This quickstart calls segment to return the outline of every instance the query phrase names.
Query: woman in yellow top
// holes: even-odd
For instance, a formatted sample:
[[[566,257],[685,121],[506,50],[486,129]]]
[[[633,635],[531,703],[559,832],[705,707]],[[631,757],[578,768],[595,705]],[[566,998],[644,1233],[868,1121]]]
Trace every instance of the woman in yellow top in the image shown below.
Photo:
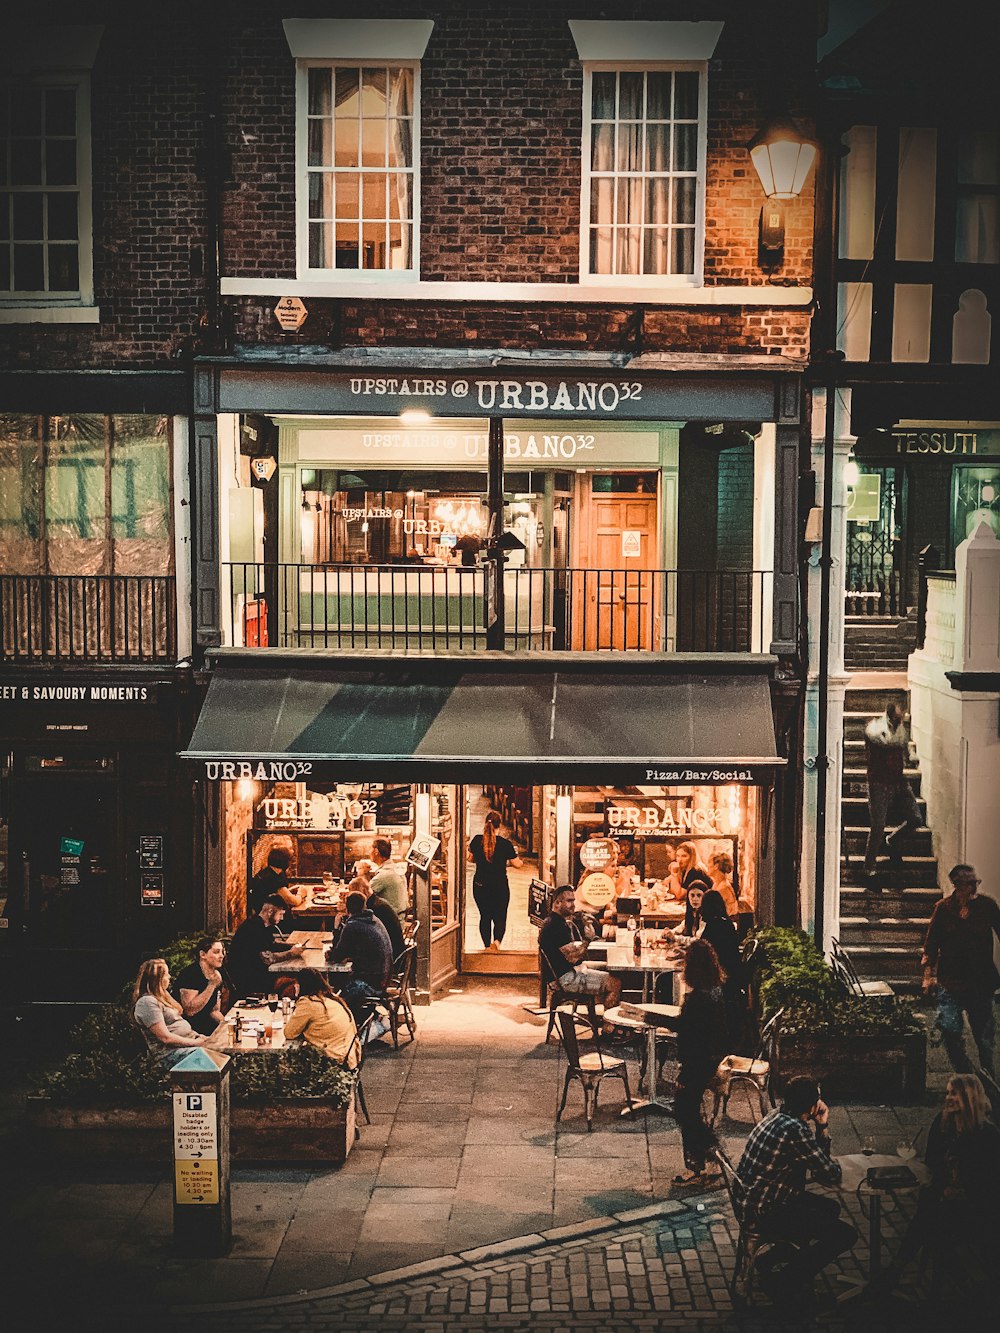
[[[300,1036],[334,1061],[351,1070],[357,1066],[360,1056],[360,1043],[353,1015],[344,1000],[332,991],[324,977],[314,969],[304,969],[298,976],[298,999],[284,1026],[284,1033],[286,1041]]]

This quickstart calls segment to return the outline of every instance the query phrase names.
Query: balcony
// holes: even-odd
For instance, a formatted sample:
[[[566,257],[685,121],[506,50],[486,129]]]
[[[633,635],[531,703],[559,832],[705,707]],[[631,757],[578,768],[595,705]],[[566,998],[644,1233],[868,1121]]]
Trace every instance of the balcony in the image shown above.
[[[122,664],[170,662],[176,660],[176,584],[171,576],[43,575],[0,574],[0,660],[6,663],[111,663]]]
[[[504,645],[509,651],[718,652],[769,652],[773,574],[763,571],[729,571],[509,568],[504,573]],[[223,603],[227,612],[226,641],[230,646],[343,649],[483,650],[487,645],[485,627],[488,574],[484,568],[384,565],[378,566],[229,563],[223,566]]]

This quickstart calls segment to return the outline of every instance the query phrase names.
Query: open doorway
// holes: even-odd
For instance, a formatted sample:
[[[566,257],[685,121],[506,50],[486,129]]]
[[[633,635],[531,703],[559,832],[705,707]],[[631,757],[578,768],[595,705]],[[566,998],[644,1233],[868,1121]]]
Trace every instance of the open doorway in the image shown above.
[[[531,880],[543,878],[543,813],[540,805],[543,789],[527,787],[499,787],[470,785],[466,787],[465,830],[465,885],[463,898],[461,971],[501,974],[532,973],[537,970],[537,928],[528,920],[528,891]],[[503,894],[503,869],[495,870],[493,886],[475,887],[476,865],[468,859],[470,844],[483,835],[487,817],[492,811],[499,817],[498,839],[506,839],[518,853],[516,862],[505,865],[508,897]]]

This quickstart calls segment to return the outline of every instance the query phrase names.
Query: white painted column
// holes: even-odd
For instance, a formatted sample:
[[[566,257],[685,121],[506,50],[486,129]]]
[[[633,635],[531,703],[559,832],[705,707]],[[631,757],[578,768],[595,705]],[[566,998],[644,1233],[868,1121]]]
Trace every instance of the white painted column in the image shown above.
[[[556,796],[555,865],[555,880],[557,886],[572,882],[572,869],[573,843],[572,832],[573,788],[559,785]]]
[[[189,457],[189,418],[175,415],[172,419],[172,437],[173,447],[172,470],[174,544],[174,559],[176,604],[177,660],[189,659],[193,651],[192,599],[191,495]]]
[[[827,757],[826,824],[824,867],[825,888],[822,933],[824,949],[828,951],[831,939],[839,934],[840,896],[841,798],[843,775],[843,724],[845,692],[849,678],[844,669],[844,572],[846,557],[846,488],[843,471],[855,439],[850,435],[850,390],[838,390],[832,479],[831,576],[826,744],[819,738],[819,662],[822,550],[818,525],[808,562],[808,672],[805,703],[802,855],[800,869],[800,925],[811,935],[816,928],[816,837],[818,802],[818,755],[825,749]],[[826,390],[818,389],[813,392],[812,459],[817,481],[817,504],[821,511],[826,488],[824,453]]]
[[[752,569],[761,572],[760,587],[755,579],[751,601],[751,652],[769,652],[772,639],[775,502],[775,423],[765,422],[754,442],[754,479],[753,546]]]
[[[238,640],[234,636],[233,610],[234,594],[232,571],[228,566],[231,554],[230,493],[238,484],[239,444],[239,415],[220,412],[217,419],[218,459],[219,530],[220,574],[220,619],[223,645],[234,646]],[[235,591],[246,596],[238,587]]]

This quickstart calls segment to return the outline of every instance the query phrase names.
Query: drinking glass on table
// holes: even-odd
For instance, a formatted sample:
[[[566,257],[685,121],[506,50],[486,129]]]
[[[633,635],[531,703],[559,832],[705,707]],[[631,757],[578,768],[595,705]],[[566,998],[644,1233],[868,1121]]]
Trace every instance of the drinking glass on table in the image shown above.
[[[916,1156],[917,1152],[914,1139],[901,1138],[896,1146],[896,1154],[904,1161],[909,1160]]]
[[[267,997],[267,1006],[271,1013],[274,1014],[278,1007],[278,997],[276,993],[270,993]]]
[[[862,1142],[862,1146],[861,1150],[864,1155],[869,1156],[874,1155],[876,1148],[876,1136],[872,1134],[863,1135]]]

